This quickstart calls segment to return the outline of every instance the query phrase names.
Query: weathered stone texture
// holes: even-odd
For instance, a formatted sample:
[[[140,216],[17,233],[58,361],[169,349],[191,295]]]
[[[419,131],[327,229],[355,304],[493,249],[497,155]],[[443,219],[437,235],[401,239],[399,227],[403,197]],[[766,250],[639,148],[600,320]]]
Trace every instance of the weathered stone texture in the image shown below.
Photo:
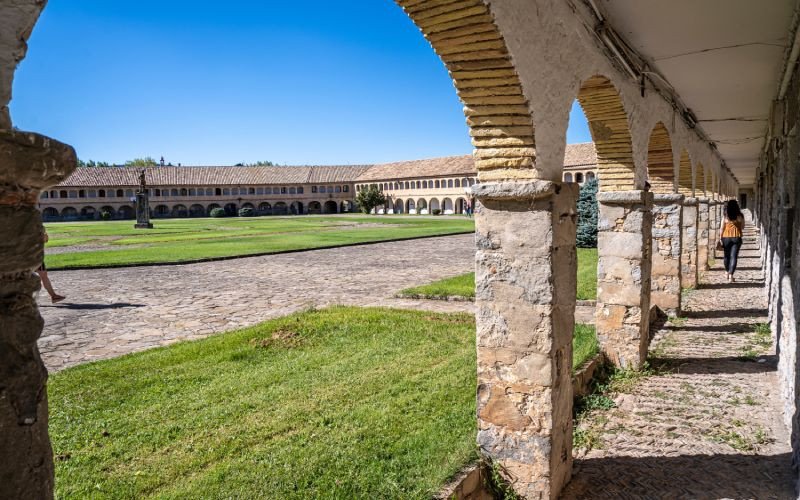
[[[599,193],[598,250],[598,277],[596,327],[601,348],[609,360],[624,368],[639,368],[646,359],[649,336],[649,319],[651,284],[651,262],[652,194],[644,191],[625,191],[616,193]]]
[[[698,283],[698,265],[697,267],[698,255],[697,245],[698,237],[698,210],[696,198],[686,198],[684,201],[682,218],[681,253],[681,286],[684,288],[696,288]]]
[[[651,291],[651,303],[669,315],[676,316],[680,314],[681,306],[681,265],[682,205],[683,195],[655,195],[653,204]]]
[[[709,243],[709,206],[707,198],[700,198],[698,201],[697,239],[697,260],[698,272],[703,273],[708,270]]]
[[[483,198],[478,204],[476,214],[476,290],[478,365],[478,443],[483,451],[504,465],[516,490],[527,498],[554,498],[569,478],[571,471],[572,416],[571,369],[577,262],[575,246],[577,185],[553,186],[552,194],[533,196],[529,199]]]

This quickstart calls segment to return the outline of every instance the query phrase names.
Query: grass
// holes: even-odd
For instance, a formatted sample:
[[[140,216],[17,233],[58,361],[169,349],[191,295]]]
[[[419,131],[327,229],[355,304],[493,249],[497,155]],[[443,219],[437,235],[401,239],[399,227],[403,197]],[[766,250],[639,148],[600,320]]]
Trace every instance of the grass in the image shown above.
[[[475,273],[467,273],[434,282],[429,284],[406,289],[399,292],[399,296],[430,299],[446,299],[451,296],[473,301],[475,292]],[[577,300],[596,300],[597,264],[597,249],[578,248],[577,295]]]
[[[576,324],[573,339],[573,371],[580,367],[584,363],[596,355],[599,350],[599,344],[596,335],[596,331],[594,325]]]
[[[475,412],[476,369],[475,328],[472,316],[374,308],[334,307],[299,313],[226,334],[74,367],[52,375],[49,382],[50,428],[56,459],[56,497],[63,498],[193,497],[202,490],[204,498],[248,497],[301,498],[317,497],[430,498],[463,466],[477,459]]]
[[[49,269],[65,269],[79,267],[99,267],[117,265],[188,262],[212,258],[229,257],[326,247],[349,244],[384,241],[395,239],[453,234],[474,231],[474,222],[470,219],[455,217],[425,218],[397,218],[360,216],[355,215],[344,217],[277,217],[178,219],[154,220],[155,230],[134,230],[132,221],[116,221],[45,224],[50,238],[46,248],[84,245],[98,248],[84,252],[69,252],[47,255],[46,262]]]

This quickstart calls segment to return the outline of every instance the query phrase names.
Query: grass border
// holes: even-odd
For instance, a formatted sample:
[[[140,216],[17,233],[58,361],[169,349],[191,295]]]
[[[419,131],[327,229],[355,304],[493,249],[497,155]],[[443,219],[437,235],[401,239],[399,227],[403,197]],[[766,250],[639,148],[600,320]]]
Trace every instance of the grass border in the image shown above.
[[[121,268],[150,267],[171,266],[230,260],[260,256],[288,254],[328,249],[333,249],[369,245],[382,243],[408,241],[430,238],[472,234],[476,232],[472,230],[444,234],[396,238],[381,240],[341,244],[311,248],[283,250],[268,252],[264,252],[245,254],[232,256],[210,257],[181,261],[151,262],[141,263],[115,264],[91,266],[78,266],[48,267],[48,272],[107,269]]]

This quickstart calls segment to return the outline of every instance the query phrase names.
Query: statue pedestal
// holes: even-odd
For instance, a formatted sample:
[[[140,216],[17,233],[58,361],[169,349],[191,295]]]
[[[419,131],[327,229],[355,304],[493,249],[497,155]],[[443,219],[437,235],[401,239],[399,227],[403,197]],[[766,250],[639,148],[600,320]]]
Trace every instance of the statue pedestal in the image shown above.
[[[136,218],[137,222],[134,226],[135,229],[152,229],[154,225],[150,222],[149,203],[149,198],[146,190],[143,189],[136,193]]]
[[[154,227],[152,223],[148,222],[143,222],[141,223],[137,222],[134,226],[134,228],[139,229],[151,229]]]

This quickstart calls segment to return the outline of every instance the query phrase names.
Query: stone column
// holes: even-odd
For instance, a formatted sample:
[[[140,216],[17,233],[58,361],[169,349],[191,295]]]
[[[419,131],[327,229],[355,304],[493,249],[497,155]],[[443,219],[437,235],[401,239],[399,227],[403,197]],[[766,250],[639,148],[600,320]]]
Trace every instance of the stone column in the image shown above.
[[[538,181],[476,184],[472,189],[478,200],[476,208],[476,300],[478,387],[477,391],[478,443],[482,451],[504,467],[516,492],[524,498],[555,498],[571,476],[572,414],[571,365],[576,293],[577,254],[575,245],[577,185]]]
[[[620,367],[638,369],[645,363],[649,338],[649,321],[651,278],[651,262],[652,194],[645,191],[598,192],[599,213],[598,226],[598,270],[596,324],[597,335],[601,348],[608,358]]]
[[[708,245],[709,237],[709,202],[708,198],[698,198],[697,244],[697,257],[698,273],[705,273],[708,269],[708,263],[709,249]]]
[[[682,204],[684,196],[680,194],[655,194],[653,203],[651,294],[651,303],[657,306],[669,316],[680,316],[681,304],[681,264]]]
[[[697,250],[698,199],[691,197],[685,199],[683,203],[682,231],[681,274],[681,282],[682,288],[696,288],[698,283]]]
[[[76,166],[77,160],[72,148],[37,134],[0,129],[0,376],[0,377],[0,454],[4,459],[0,464],[0,498],[52,498],[54,481],[52,451],[49,439],[46,383],[47,373],[38,351],[37,342],[43,327],[43,321],[38,311],[35,297],[41,286],[39,278],[34,272],[43,261],[43,230],[40,213],[35,207],[39,193],[44,188],[62,181]]]
[[[709,215],[708,242],[708,261],[709,269],[711,260],[716,260],[716,243],[718,239],[719,231],[718,220],[719,222],[718,213],[718,202],[713,199],[709,201]]]

